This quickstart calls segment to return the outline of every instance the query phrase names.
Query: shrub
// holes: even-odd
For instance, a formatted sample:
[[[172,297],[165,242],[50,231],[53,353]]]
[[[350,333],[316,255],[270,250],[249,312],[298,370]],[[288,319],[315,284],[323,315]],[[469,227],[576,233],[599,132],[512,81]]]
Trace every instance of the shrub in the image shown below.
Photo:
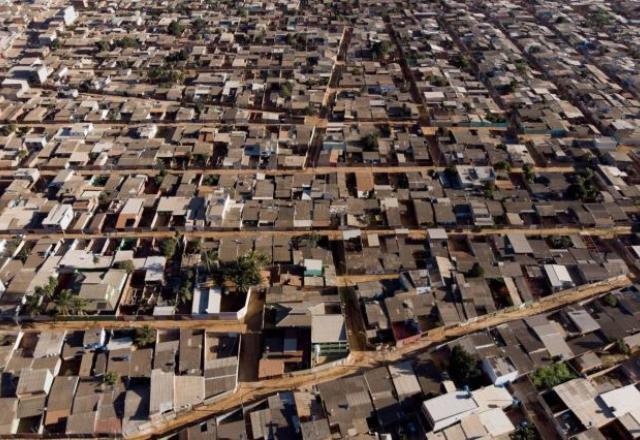
[[[156,333],[154,329],[148,326],[143,326],[145,327],[135,328],[134,339],[135,345],[139,348],[147,347],[155,343],[156,337]]]
[[[542,389],[549,389],[575,378],[576,374],[570,369],[566,363],[562,362],[560,363],[556,363],[549,366],[539,368],[530,376],[535,386]]]
[[[459,386],[473,386],[478,385],[482,377],[482,373],[478,366],[477,360],[462,347],[457,345],[452,349],[449,363],[448,372],[453,381]]]
[[[118,374],[112,371],[109,371],[104,374],[103,379],[103,383],[108,384],[106,385],[114,386],[117,382],[119,378]]]

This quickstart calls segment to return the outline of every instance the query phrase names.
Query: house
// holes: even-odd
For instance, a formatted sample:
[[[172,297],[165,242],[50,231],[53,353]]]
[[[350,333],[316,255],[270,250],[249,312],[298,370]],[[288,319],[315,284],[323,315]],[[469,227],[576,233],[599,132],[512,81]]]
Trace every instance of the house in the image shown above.
[[[57,376],[54,380],[51,388],[51,392],[47,402],[47,409],[44,424],[48,426],[55,425],[66,422],[67,417],[71,414],[71,410],[79,379],[79,376]]]
[[[43,331],[38,334],[38,339],[33,351],[32,356],[36,359],[47,357],[58,357],[62,351],[66,335],[66,331]]]
[[[83,332],[82,347],[86,349],[95,349],[100,348],[105,346],[106,340],[106,331],[101,328],[99,329],[88,329]]]
[[[151,374],[151,383],[149,409],[149,417],[153,420],[157,418],[173,411],[175,399],[174,394],[174,373],[170,372],[165,372],[159,369],[154,369]]]
[[[571,323],[575,326],[581,336],[582,335],[597,331],[601,328],[599,323],[594,319],[588,311],[584,308],[572,307],[571,309],[566,311],[566,315]]]
[[[54,376],[48,368],[38,369],[25,368],[20,373],[20,375],[16,389],[16,396],[20,399],[24,399],[41,395],[48,395],[53,383]]]
[[[613,417],[612,412],[600,398],[597,390],[594,385],[588,379],[582,378],[576,378],[563,383],[554,387],[553,390],[564,404],[585,427],[592,427],[599,428],[612,421]],[[616,400],[617,396],[614,394],[609,402]]]
[[[219,287],[210,288],[198,286],[194,288],[191,313],[194,315],[211,314],[220,313],[220,309],[222,298],[222,291]]]
[[[65,25],[68,26],[72,25],[77,19],[78,18],[78,14],[73,6],[67,6],[62,10],[61,14]]]
[[[116,223],[116,229],[120,229],[133,228],[137,227],[141,219],[144,207],[144,199],[140,198],[128,198],[119,212]]]
[[[266,402],[252,410],[248,414],[248,420],[251,427],[252,438],[256,439],[268,439],[274,437],[274,433],[277,433],[277,437],[286,438],[292,438],[296,437],[296,415],[295,400],[292,392],[281,392],[266,399]]]
[[[489,183],[494,183],[496,179],[496,173],[492,166],[480,166],[458,165],[455,167],[456,171],[456,175],[458,183],[462,188],[467,189],[480,188]]]
[[[575,283],[569,273],[566,266],[557,264],[545,264],[543,267],[545,275],[547,276],[547,281],[553,292],[575,287]]]
[[[114,269],[110,269],[102,274],[94,272],[86,273],[85,278],[82,282],[78,296],[86,301],[87,304],[85,310],[89,312],[114,312],[126,282],[128,275],[125,270]]]
[[[323,261],[320,259],[305,259],[303,264],[304,266],[304,277],[319,277],[323,275]]]
[[[371,431],[366,420],[375,416],[373,407],[366,383],[363,376],[354,376],[348,378],[325,382],[317,385],[320,396],[331,427],[336,430],[342,438],[359,434],[365,434]]]
[[[44,229],[56,231],[63,231],[67,229],[71,223],[74,217],[74,212],[71,205],[61,204],[57,204],[48,214],[42,223]]]
[[[503,386],[514,381],[519,375],[518,371],[507,358],[500,356],[492,356],[482,358],[482,369],[487,375],[495,386]]]
[[[422,391],[411,360],[408,360],[392,364],[388,366],[390,377],[393,382],[396,394],[401,403],[406,399],[416,396],[422,395]]]
[[[144,263],[145,277],[145,283],[160,283],[164,282],[164,269],[166,265],[166,258],[162,256],[151,256],[146,258]]]
[[[355,172],[357,198],[368,198],[370,193],[374,188],[374,182],[372,173],[362,171],[362,172]]]
[[[504,414],[503,410],[511,406],[514,402],[513,398],[507,389],[493,385],[473,391],[466,391],[456,390],[424,401],[422,405],[422,411],[435,433],[472,416],[477,416],[486,420],[483,424],[485,428],[490,427],[492,420],[508,418]],[[496,436],[507,434],[516,428],[510,423],[503,422],[498,425],[499,430],[489,433]]]
[[[528,240],[524,234],[516,233],[508,233],[506,237],[507,239],[508,245],[512,252],[519,255],[523,254],[528,255],[533,255],[533,249],[530,244]]]
[[[312,351],[316,356],[341,355],[348,351],[348,343],[344,318],[343,314],[313,314],[311,318],[311,337]]]
[[[223,191],[217,191],[208,195],[206,201],[206,212],[205,217],[208,225],[212,227],[222,227],[223,222],[231,204],[230,195]]]
[[[418,269],[420,270],[415,270],[404,272],[400,274],[400,281],[406,290],[415,290],[417,294],[422,294],[431,292],[431,280],[429,275],[429,271],[425,269]]]
[[[183,411],[191,408],[195,405],[202,403],[205,397],[205,379],[202,375],[197,376],[186,375],[182,376],[174,376],[174,382],[172,385],[174,389],[174,395],[173,408],[177,411]]]
[[[20,420],[17,416],[18,402],[18,398],[8,397],[2,397],[0,400],[0,435],[5,435],[16,434],[19,426]]]
[[[604,403],[612,414],[620,423],[630,438],[632,437],[636,438],[638,426],[640,422],[640,392],[635,384],[629,384],[600,394],[599,397]]]
[[[388,426],[406,418],[404,413],[396,396],[394,387],[390,372],[385,366],[368,370],[364,375],[371,398],[372,403],[374,407],[378,423],[382,427]]]

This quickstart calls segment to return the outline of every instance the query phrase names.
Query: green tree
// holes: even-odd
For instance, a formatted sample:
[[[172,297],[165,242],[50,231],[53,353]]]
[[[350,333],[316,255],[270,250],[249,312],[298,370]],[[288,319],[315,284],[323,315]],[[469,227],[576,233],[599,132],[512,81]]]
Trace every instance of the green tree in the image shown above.
[[[541,389],[549,389],[576,377],[575,373],[571,371],[567,364],[562,362],[539,368],[530,376],[535,386]]]
[[[201,253],[201,259],[205,264],[209,273],[213,273],[214,269],[218,262],[218,254],[216,250],[206,250]]]
[[[517,430],[510,434],[510,440],[539,440],[540,437],[537,431],[533,425],[526,424],[518,427]]]
[[[595,157],[591,151],[586,151],[581,157],[582,160],[586,162],[592,162],[595,158]]]
[[[607,294],[603,299],[606,305],[610,306],[611,307],[617,307],[618,305],[618,297],[612,294]]]
[[[159,170],[158,174],[156,175],[154,180],[155,180],[156,185],[161,185],[167,173],[166,170],[166,166],[164,162],[160,158],[157,162],[157,166]]]
[[[470,62],[469,58],[464,55],[460,53],[459,53],[455,55],[451,61],[452,65],[460,69],[468,69],[470,66]]]
[[[628,356],[631,352],[629,346],[625,343],[623,339],[617,339],[615,344],[616,350],[620,354]]]
[[[104,40],[101,40],[95,43],[97,48],[100,52],[109,51],[111,48],[109,42],[108,42]]]
[[[126,36],[118,40],[116,40],[115,44],[117,47],[124,48],[136,48],[140,46],[140,41],[139,41],[135,38],[130,36]]]
[[[162,241],[160,246],[162,254],[166,257],[168,258],[172,257],[175,253],[177,248],[177,242],[175,238],[169,238]]]
[[[175,63],[181,61],[186,61],[188,58],[188,52],[184,49],[180,49],[179,51],[175,52],[173,52],[165,57],[165,61],[169,63]]]
[[[143,326],[135,329],[134,336],[134,341],[135,345],[139,348],[144,348],[150,346],[154,344],[156,340],[156,331],[152,328],[148,326]]]
[[[134,264],[132,260],[123,260],[125,261],[120,261],[116,263],[116,268],[124,270],[129,274],[133,273],[135,269],[135,268]]]
[[[23,246],[19,251],[16,256],[15,258],[23,262],[25,262],[29,256],[30,254],[30,250],[26,247],[28,246]]]
[[[184,31],[185,30],[184,25],[179,22],[175,20],[169,24],[168,29],[169,34],[173,35],[174,36],[180,36]]]
[[[515,79],[512,79],[510,83],[506,86],[505,90],[509,93],[513,93],[516,90],[518,83]]]
[[[386,41],[378,41],[373,44],[371,50],[373,57],[377,59],[383,59],[388,56],[390,52],[392,47],[390,42],[385,40]]]
[[[111,371],[107,371],[104,375],[102,379],[103,383],[112,386],[116,385],[119,379],[119,375],[115,372]]]
[[[501,170],[510,171],[511,169],[511,164],[505,161],[501,161],[497,163],[496,163],[494,168],[497,170]]]
[[[203,18],[199,17],[193,21],[193,27],[197,33],[201,33],[202,32],[206,29],[207,25],[207,23]]]
[[[191,302],[193,295],[192,287],[192,283],[188,282],[180,288],[179,292],[178,301],[181,304],[187,304]]]
[[[572,245],[572,241],[570,237],[565,235],[561,235],[563,236],[553,236],[550,238],[551,244],[554,249],[567,249],[571,247]]]
[[[530,182],[532,182],[534,177],[534,173],[533,168],[531,164],[525,164],[522,169],[526,180]]]
[[[483,277],[485,272],[481,265],[480,265],[477,261],[467,273],[467,276],[472,278],[476,278]]]
[[[595,28],[597,28],[611,24],[612,18],[610,14],[606,10],[602,9],[598,9],[598,11],[593,14],[590,18],[590,25]]]
[[[580,200],[584,199],[587,193],[583,181],[578,181],[570,184],[566,191],[566,198],[573,200]]]
[[[494,196],[496,187],[494,182],[486,182],[483,187],[483,193],[485,198],[493,198]]]
[[[8,241],[5,247],[4,251],[2,255],[6,257],[11,257],[15,254],[18,247],[22,242],[23,241],[19,238],[13,238],[12,240]]]
[[[482,373],[478,366],[478,361],[461,346],[457,344],[452,350],[450,355],[448,371],[450,376],[455,383],[460,387],[467,385],[471,387],[478,385],[482,377]]]
[[[48,300],[49,300],[53,297],[58,285],[58,280],[53,277],[49,277],[46,285],[37,287],[35,288],[34,293]]]
[[[567,189],[565,195],[568,199],[575,200],[581,200],[586,203],[597,201],[599,193],[594,180],[594,175],[592,170],[588,168],[585,168],[572,177],[572,182]]]
[[[239,291],[245,293],[253,286],[258,285],[262,282],[261,271],[267,263],[267,258],[262,254],[252,251],[241,256],[234,262],[223,266],[222,271],[224,277],[226,281],[233,282]]]
[[[55,315],[79,315],[84,314],[84,310],[86,307],[86,300],[75,295],[69,289],[63,289],[55,298],[53,311]]]
[[[200,240],[192,240],[188,242],[187,247],[189,249],[189,253],[194,254],[200,254],[201,252],[201,244]]]
[[[165,84],[169,84],[180,83],[184,79],[184,75],[182,71],[175,69],[159,67],[152,67],[147,73],[148,79],[152,82]]]
[[[16,132],[16,126],[13,124],[8,124],[1,127],[0,128],[0,136],[8,136],[14,132],[15,130]]]
[[[203,183],[204,185],[211,186],[215,186],[218,184],[219,180],[219,175],[207,175],[204,180]]]
[[[378,136],[375,134],[371,133],[364,136],[361,140],[362,144],[365,151],[376,151],[378,148]]]
[[[281,84],[280,85],[280,95],[284,98],[288,98],[292,96],[293,88],[293,86],[291,82],[288,81]]]
[[[26,296],[22,311],[23,315],[31,316],[35,316],[41,314],[41,310],[43,298],[41,295],[34,293],[34,294]]]

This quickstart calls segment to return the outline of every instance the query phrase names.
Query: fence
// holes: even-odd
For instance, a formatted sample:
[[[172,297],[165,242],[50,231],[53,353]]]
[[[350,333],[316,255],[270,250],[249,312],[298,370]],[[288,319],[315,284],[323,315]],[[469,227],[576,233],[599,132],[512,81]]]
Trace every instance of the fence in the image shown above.
[[[231,321],[235,321],[239,322],[243,320],[247,313],[253,289],[250,289],[246,296],[244,307],[235,312],[222,312],[214,314],[204,314],[200,315],[184,314],[164,315],[160,316],[146,315],[73,315],[58,316],[54,318],[47,315],[32,316],[0,317],[0,320],[10,321],[19,324],[35,323],[88,321],[97,322],[133,322],[156,321],[176,321],[199,320]]]

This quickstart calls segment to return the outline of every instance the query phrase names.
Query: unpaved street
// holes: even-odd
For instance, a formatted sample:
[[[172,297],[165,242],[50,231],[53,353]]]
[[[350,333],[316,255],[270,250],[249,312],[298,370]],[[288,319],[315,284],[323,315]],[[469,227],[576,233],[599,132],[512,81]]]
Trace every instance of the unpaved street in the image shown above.
[[[352,352],[344,364],[319,372],[314,372],[293,376],[240,384],[236,392],[212,404],[203,406],[179,415],[175,419],[156,426],[153,432],[131,437],[137,439],[144,439],[158,436],[229,410],[238,405],[256,400],[279,391],[297,389],[336,379],[360,372],[373,367],[407,358],[434,345],[445,341],[504,323],[553,310],[565,305],[589,299],[612,290],[630,285],[632,281],[624,275],[599,283],[579,289],[558,293],[535,303],[526,308],[499,313],[493,316],[480,318],[473,323],[446,329],[442,327],[431,331],[418,341],[390,351],[380,351]]]

